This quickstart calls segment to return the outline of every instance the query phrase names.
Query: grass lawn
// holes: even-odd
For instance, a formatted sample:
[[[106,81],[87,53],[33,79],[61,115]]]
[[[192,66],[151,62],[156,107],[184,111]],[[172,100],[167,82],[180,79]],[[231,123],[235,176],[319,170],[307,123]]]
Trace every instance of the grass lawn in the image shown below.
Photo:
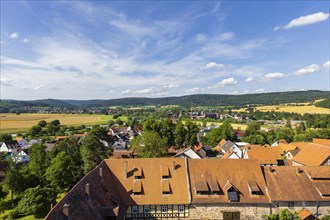
[[[14,114],[0,114],[0,133],[15,133],[27,131],[29,129],[34,125],[36,125],[39,121],[44,120],[48,122],[56,119],[60,120],[61,125],[71,125],[75,126],[80,125],[85,125],[106,124],[109,120],[113,119],[113,115],[100,115],[78,114],[22,114],[18,115]],[[126,116],[119,117],[123,122],[128,120]]]

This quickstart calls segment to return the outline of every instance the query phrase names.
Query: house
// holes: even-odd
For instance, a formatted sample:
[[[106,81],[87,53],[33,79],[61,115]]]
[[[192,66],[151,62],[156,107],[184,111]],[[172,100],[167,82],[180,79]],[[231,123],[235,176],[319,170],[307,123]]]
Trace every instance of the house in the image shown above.
[[[32,139],[27,143],[28,144],[24,146],[23,149],[28,149],[34,144],[38,144],[42,143],[42,140],[40,139]]]
[[[235,134],[238,139],[241,140],[243,138],[244,134],[244,132],[240,130],[235,130]]]
[[[302,149],[292,158],[293,162],[293,166],[330,166],[330,146],[323,145],[311,143],[309,144],[308,144]]]
[[[267,184],[267,190],[272,201],[278,210],[284,209],[284,208],[288,209],[292,212],[299,211],[304,208],[307,208],[318,217],[319,216],[330,213],[330,167],[304,167],[282,166],[277,166],[273,167],[263,167],[263,171],[265,175],[265,180]]]
[[[279,214],[281,210],[288,209],[292,212],[299,212],[303,209],[307,209],[318,218],[330,213],[330,166],[312,167],[307,166],[301,167],[294,167],[278,166],[270,167],[260,166],[259,160],[241,160],[209,159],[196,160],[183,158],[138,158],[136,159],[106,159],[82,178],[47,215],[46,220],[79,219],[211,219],[263,219],[263,215]]]
[[[258,219],[264,214],[268,214],[270,207],[270,201],[267,195],[266,185],[258,160],[228,160],[204,159],[202,160],[188,160],[188,167],[191,201],[191,208],[189,208],[189,219],[201,219],[201,217],[208,219],[247,219],[254,216]],[[257,215],[244,207],[253,207]]]
[[[270,146],[278,146],[278,144],[282,143],[283,144],[287,144],[289,143],[285,140],[283,139],[279,139],[281,140],[275,142]]]
[[[222,159],[241,159],[242,157],[243,156],[236,153],[238,152],[236,152],[231,149],[225,153],[221,158]]]
[[[187,148],[179,150],[178,151],[173,157],[180,158],[184,158],[197,159],[201,159],[201,156],[196,153],[191,147],[187,147]]]
[[[50,212],[45,219],[49,220],[72,219],[122,219],[187,218],[189,213],[189,206],[190,200],[188,187],[187,164],[185,158],[148,158],[146,159],[109,159],[105,160],[98,166],[79,181]]]
[[[313,143],[323,145],[330,146],[330,139],[323,139],[313,138]]]
[[[26,139],[21,137],[22,138],[17,138],[15,139],[18,143],[21,148],[28,144],[27,140]]]
[[[11,140],[13,141],[9,141],[3,142],[0,148],[0,152],[17,153],[21,148],[16,140]]]
[[[22,150],[18,153],[11,153],[10,158],[12,158],[14,162],[19,163],[25,163],[29,161],[29,155],[27,150]]]
[[[278,164],[278,160],[281,160],[281,155],[280,151],[282,151],[276,147],[272,147],[265,145],[266,146],[254,145],[248,145],[244,148],[243,153],[243,159],[255,159],[259,161],[261,166],[277,166]]]
[[[231,150],[235,152],[236,156],[237,154],[241,159],[242,157],[242,150],[234,143],[228,140],[229,141],[221,140],[217,146],[214,150],[216,150],[222,153],[223,154],[225,154]]]
[[[290,150],[285,154],[286,159],[291,160],[295,155],[296,157],[296,154],[301,150],[297,148],[298,149]]]

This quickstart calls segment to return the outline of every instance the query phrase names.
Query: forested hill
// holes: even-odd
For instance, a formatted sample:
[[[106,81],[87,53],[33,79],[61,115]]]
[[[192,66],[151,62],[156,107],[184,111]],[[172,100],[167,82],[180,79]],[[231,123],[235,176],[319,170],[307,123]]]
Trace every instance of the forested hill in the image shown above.
[[[327,98],[330,96],[330,91],[308,90],[310,91],[275,92],[273,93],[261,93],[255,94],[235,95],[201,94],[174,97],[154,98],[127,98],[104,100],[61,100],[49,99],[29,101],[1,100],[0,106],[7,105],[8,102],[12,103],[18,102],[21,106],[24,102],[28,105],[42,105],[60,107],[81,107],[85,108],[92,107],[126,106],[164,105],[178,105],[187,107],[192,105],[203,106],[243,106],[249,104],[272,105],[291,103],[310,102],[318,99]]]

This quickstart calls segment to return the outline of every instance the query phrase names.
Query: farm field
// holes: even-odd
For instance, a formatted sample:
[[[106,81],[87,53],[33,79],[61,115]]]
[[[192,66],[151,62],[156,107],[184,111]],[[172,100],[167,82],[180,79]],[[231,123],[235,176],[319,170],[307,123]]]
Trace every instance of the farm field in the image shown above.
[[[264,112],[270,111],[281,112],[289,112],[302,114],[307,113],[314,114],[312,113],[319,114],[330,114],[330,109],[319,107],[313,106],[315,105],[305,106],[297,106],[281,105],[277,105],[275,106],[259,106],[255,108],[258,110]],[[232,111],[240,112],[243,111],[243,112],[247,110],[244,108],[241,109],[235,110]]]
[[[106,123],[114,117],[111,115],[98,115],[76,114],[22,114],[18,115],[14,114],[0,114],[0,133],[10,133],[26,131],[34,125],[36,125],[39,121],[44,120],[48,122],[56,119],[60,120],[61,125],[92,125]],[[125,117],[119,117],[124,121],[128,118]]]

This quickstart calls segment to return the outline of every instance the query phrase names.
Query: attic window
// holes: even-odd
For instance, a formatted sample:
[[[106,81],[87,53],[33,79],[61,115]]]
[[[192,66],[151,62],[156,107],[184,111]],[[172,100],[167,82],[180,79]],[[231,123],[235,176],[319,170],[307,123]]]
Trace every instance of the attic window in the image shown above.
[[[262,193],[257,183],[253,181],[249,181],[248,184],[249,190],[251,195],[260,195]]]
[[[196,182],[196,194],[199,195],[207,195],[211,194],[211,190],[209,184],[205,181],[198,181],[200,182]]]
[[[137,169],[139,168],[135,168],[134,175],[134,179],[141,179],[143,175],[143,171],[142,168]]]
[[[167,166],[163,166],[162,165],[161,170],[162,179],[166,179],[170,177],[170,172],[168,167]]]
[[[162,193],[163,195],[167,195],[171,194],[171,189],[170,182],[168,180],[164,180],[162,183]]]
[[[139,181],[134,181],[133,190],[133,194],[135,195],[139,195],[143,194],[143,190],[142,183]]]
[[[227,191],[227,196],[229,201],[234,202],[238,201],[238,193],[235,189],[234,187],[230,187]]]
[[[210,181],[208,184],[213,195],[220,195],[221,193],[222,192],[220,187],[219,186],[218,182],[216,180],[214,181]]]

